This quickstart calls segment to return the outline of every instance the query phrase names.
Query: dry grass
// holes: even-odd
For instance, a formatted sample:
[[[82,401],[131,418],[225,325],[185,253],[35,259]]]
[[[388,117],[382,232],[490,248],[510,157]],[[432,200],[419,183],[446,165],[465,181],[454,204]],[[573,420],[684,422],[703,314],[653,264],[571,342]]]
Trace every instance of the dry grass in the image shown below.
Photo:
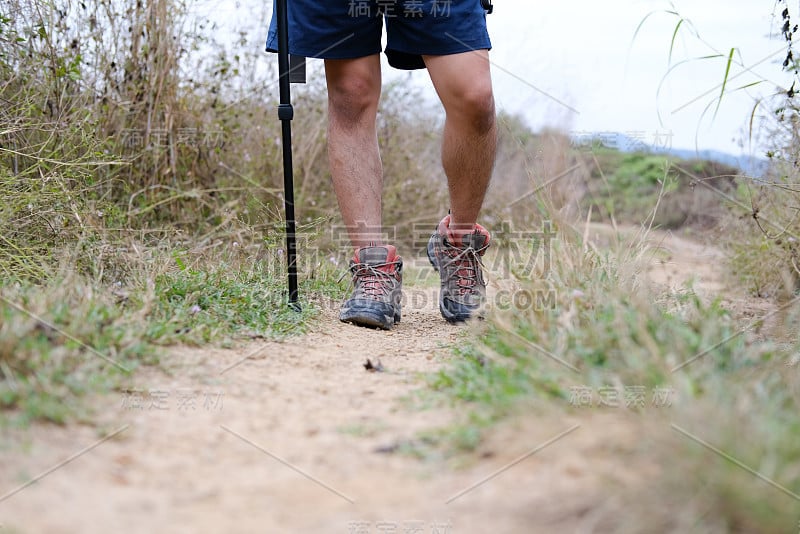
[[[596,500],[585,521],[594,532],[787,532],[796,527],[795,495],[800,491],[800,466],[798,462],[796,405],[800,402],[800,378],[791,358],[800,348],[796,334],[800,309],[795,303],[773,319],[772,331],[787,334],[781,339],[753,335],[735,311],[727,310],[718,297],[697,295],[689,287],[680,292],[653,293],[643,278],[652,254],[647,245],[647,234],[659,218],[661,209],[673,210],[667,187],[668,166],[663,168],[659,191],[638,223],[643,230],[631,237],[621,231],[600,248],[587,240],[586,220],[592,218],[589,209],[572,216],[563,193],[544,187],[530,200],[551,223],[555,233],[545,256],[531,243],[537,262],[526,269],[508,269],[514,276],[503,282],[500,289],[537,294],[552,293],[553,298],[525,308],[496,309],[481,341],[461,351],[462,360],[433,379],[433,387],[470,407],[465,425],[453,431],[454,446],[473,447],[479,442],[480,429],[507,415],[534,417],[544,411],[591,417],[586,408],[573,405],[574,388],[589,388],[596,406],[599,392],[608,387],[620,393],[621,413],[638,439],[632,444],[618,445],[604,462],[616,462],[627,467],[606,481],[605,492]],[[555,157],[539,176],[529,173],[534,184],[547,185],[541,176],[557,176],[570,162]],[[718,231],[725,231],[726,204],[716,195],[702,200],[715,208]],[[634,387],[646,391],[645,406],[626,407],[623,392]],[[656,407],[650,402],[656,390],[670,391],[670,408]]]
[[[763,180],[755,181],[747,179],[740,180],[734,209],[727,222],[725,243],[731,258],[732,273],[738,282],[748,291],[757,296],[783,301],[791,300],[800,288],[800,210],[798,206],[798,190],[791,183],[798,180],[789,177],[799,175],[795,171],[788,175],[770,174]]]

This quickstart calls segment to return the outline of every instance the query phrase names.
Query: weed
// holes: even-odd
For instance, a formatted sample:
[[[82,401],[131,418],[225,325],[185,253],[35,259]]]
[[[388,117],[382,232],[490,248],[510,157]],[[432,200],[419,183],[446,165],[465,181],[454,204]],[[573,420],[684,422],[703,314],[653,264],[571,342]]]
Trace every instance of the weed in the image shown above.
[[[800,392],[797,373],[787,373],[785,363],[798,344],[787,347],[767,340],[759,341],[716,300],[702,300],[691,290],[654,296],[638,281],[647,257],[642,240],[598,250],[562,230],[553,249],[553,267],[548,275],[558,297],[555,306],[528,310],[496,311],[480,340],[460,349],[456,363],[431,378],[430,385],[447,399],[469,408],[461,423],[445,431],[440,441],[452,451],[474,450],[489,427],[509,415],[526,418],[554,412],[589,417],[594,410],[621,410],[643,439],[626,454],[625,463],[643,472],[655,463],[660,469],[657,476],[633,485],[614,479],[605,481],[607,493],[632,506],[598,505],[598,528],[608,532],[677,531],[701,527],[709,531],[751,530],[781,532],[795,520],[788,493],[800,491],[800,467],[795,435],[798,429],[794,413]],[[668,400],[654,395],[665,390],[672,395]],[[534,287],[542,281],[520,280]],[[702,444],[713,444],[717,452]]]

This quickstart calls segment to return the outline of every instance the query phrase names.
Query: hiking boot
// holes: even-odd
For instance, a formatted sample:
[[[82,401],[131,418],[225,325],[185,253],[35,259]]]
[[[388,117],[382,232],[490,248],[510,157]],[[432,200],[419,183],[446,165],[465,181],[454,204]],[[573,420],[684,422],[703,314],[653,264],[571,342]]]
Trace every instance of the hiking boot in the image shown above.
[[[459,240],[449,232],[448,227],[450,220],[449,214],[440,222],[439,226],[429,240],[427,247],[427,255],[434,269],[440,273],[441,287],[439,301],[440,311],[445,320],[451,323],[462,322],[474,316],[481,316],[486,298],[486,284],[483,276],[481,259],[490,243],[490,236],[487,230],[480,225],[476,225],[474,231],[465,235]]]
[[[396,255],[396,247],[389,245],[366,246],[357,250],[350,266],[354,288],[352,296],[341,307],[340,320],[358,325],[388,330],[395,324],[400,322],[401,316],[402,258]]]

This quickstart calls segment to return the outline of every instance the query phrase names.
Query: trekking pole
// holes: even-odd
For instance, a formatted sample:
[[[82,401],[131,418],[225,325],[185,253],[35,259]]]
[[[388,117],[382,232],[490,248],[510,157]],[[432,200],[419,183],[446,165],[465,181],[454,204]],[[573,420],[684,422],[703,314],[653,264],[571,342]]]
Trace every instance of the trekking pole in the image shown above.
[[[278,109],[278,117],[282,124],[282,145],[284,176],[284,198],[286,225],[286,248],[289,298],[289,306],[296,311],[300,311],[300,306],[298,302],[298,284],[296,254],[296,225],[294,209],[294,196],[291,127],[291,123],[294,113],[291,102],[288,27],[288,17],[287,0],[276,0],[277,17],[279,78],[280,97]]]

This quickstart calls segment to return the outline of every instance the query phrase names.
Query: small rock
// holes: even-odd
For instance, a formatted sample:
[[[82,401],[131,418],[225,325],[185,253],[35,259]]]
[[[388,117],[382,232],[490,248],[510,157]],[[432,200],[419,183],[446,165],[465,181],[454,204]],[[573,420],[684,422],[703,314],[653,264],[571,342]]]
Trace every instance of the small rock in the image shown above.
[[[380,360],[376,360],[376,363],[374,363],[368,358],[364,366],[365,370],[369,372],[384,372],[385,370]]]

